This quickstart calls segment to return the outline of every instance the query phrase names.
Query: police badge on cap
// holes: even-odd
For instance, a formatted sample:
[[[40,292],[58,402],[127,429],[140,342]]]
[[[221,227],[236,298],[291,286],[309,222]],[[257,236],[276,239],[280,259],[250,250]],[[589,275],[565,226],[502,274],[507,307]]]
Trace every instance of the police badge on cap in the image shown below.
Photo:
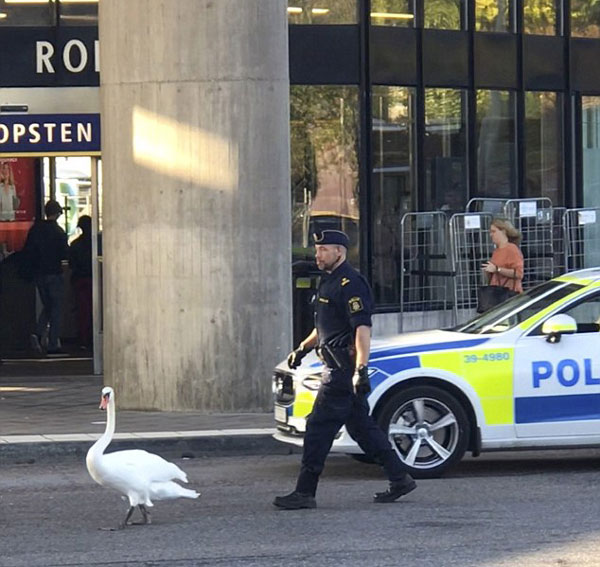
[[[313,235],[315,244],[320,245],[336,245],[343,246],[348,249],[349,245],[349,238],[343,231],[330,229],[327,229]]]

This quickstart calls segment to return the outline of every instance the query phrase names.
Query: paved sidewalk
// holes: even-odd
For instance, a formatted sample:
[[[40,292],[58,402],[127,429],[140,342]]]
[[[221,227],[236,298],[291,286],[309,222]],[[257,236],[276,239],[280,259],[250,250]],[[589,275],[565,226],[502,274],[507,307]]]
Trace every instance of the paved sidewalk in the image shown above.
[[[103,377],[91,375],[44,376],[35,369],[26,376],[18,376],[22,366],[5,362],[0,375],[0,463],[68,455],[81,456],[104,431],[106,414],[98,409]],[[218,453],[288,453],[291,449],[271,438],[275,431],[272,413],[209,414],[195,411],[183,412],[121,411],[117,410],[116,433],[109,449],[136,448],[195,456]]]

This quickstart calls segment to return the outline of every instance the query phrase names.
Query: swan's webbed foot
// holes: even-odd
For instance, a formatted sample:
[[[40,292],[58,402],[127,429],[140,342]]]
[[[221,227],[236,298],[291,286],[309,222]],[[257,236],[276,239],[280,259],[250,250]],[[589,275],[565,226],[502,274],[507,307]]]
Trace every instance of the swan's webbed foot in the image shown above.
[[[110,527],[106,528],[102,527],[98,529],[105,531],[116,531],[124,529],[128,524],[129,526],[129,521],[135,509],[135,507],[131,506],[128,510],[127,514],[125,518],[122,522],[119,523],[117,527]]]
[[[135,522],[132,524],[137,525],[147,525],[152,523],[150,513],[147,509],[145,505],[138,505],[138,507],[142,515],[143,519],[141,522]]]
[[[144,521],[145,524],[151,524],[152,522],[150,511],[148,511],[145,505],[139,505],[139,508],[142,514]]]

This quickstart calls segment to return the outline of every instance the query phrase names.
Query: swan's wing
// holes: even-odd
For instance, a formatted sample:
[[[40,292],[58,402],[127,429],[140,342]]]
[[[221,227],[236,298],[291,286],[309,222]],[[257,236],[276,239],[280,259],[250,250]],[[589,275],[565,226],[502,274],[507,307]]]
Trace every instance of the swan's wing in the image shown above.
[[[150,482],[167,481],[177,479],[187,483],[187,475],[176,465],[167,461],[158,455],[141,450],[125,450],[104,454],[103,459],[105,466],[113,470],[119,469],[125,471],[134,472],[139,475],[147,478]]]

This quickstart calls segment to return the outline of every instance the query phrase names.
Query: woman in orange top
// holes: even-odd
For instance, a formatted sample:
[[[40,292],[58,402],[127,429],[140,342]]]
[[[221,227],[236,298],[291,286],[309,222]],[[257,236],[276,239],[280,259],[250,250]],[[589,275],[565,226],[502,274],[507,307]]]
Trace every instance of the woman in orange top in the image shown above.
[[[524,262],[522,253],[517,245],[521,238],[519,231],[514,227],[510,221],[502,219],[494,219],[491,224],[490,233],[492,241],[496,247],[490,260],[481,267],[487,273],[489,285],[502,286],[519,293],[523,291],[522,285]]]

